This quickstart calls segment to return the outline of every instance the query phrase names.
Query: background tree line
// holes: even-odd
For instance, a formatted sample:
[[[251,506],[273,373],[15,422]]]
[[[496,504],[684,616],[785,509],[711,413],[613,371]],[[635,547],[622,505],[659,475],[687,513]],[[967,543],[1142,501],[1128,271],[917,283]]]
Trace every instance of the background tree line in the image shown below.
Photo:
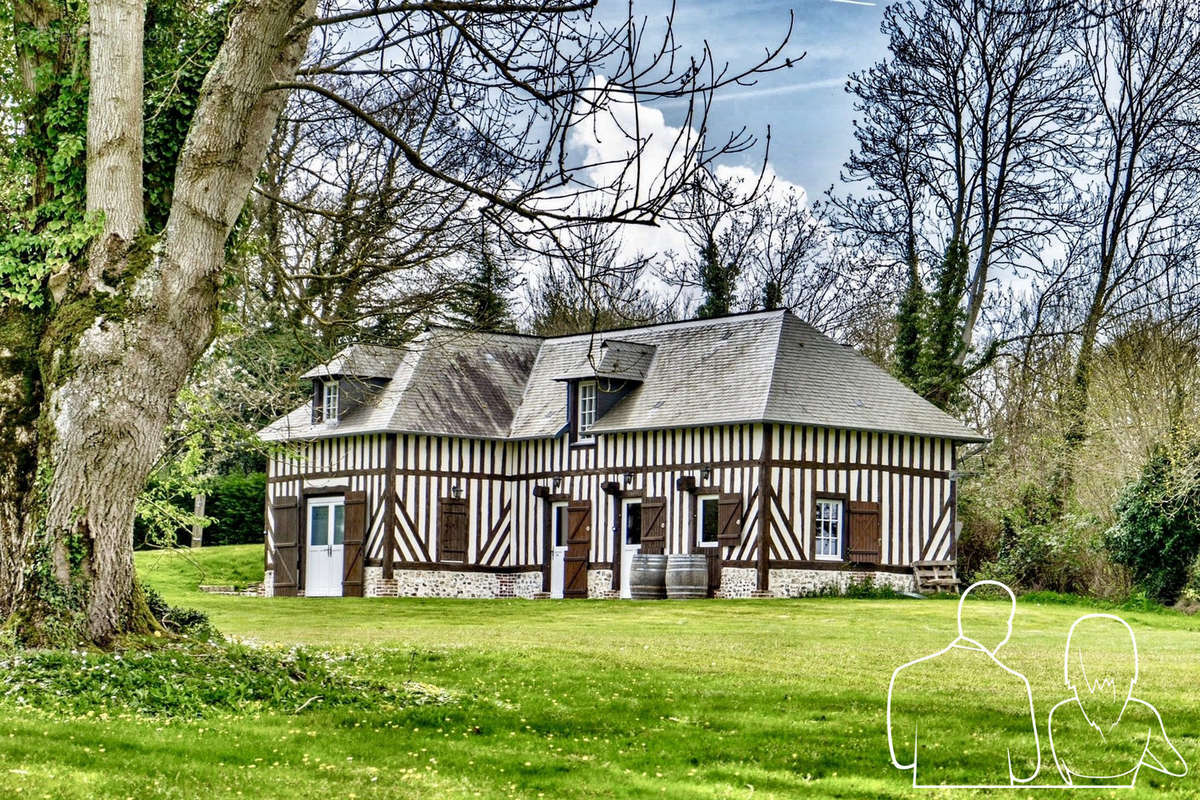
[[[192,378],[206,413],[227,416],[203,430],[237,429],[228,452],[245,453],[252,430],[300,399],[303,390],[288,378],[354,340],[401,344],[429,322],[551,335],[756,309],[789,308],[830,335],[858,347],[923,396],[995,438],[962,464],[960,565],[967,576],[998,576],[1024,587],[1116,596],[1139,589],[1164,602],[1183,596],[1200,544],[1187,478],[1195,472],[1198,278],[1196,208],[1200,206],[1195,125],[1200,124],[1200,20],[1189,6],[1153,0],[1078,5],[1046,0],[897,2],[884,13],[888,56],[847,81],[858,111],[842,184],[818,203],[763,176],[709,165],[676,186],[658,216],[686,245],[667,252],[631,253],[622,243],[623,224],[599,214],[554,236],[530,241],[527,228],[489,205],[404,166],[390,143],[365,137],[360,118],[329,125],[323,101],[290,104],[281,116],[243,221],[245,233],[223,292],[230,323]],[[232,403],[206,377],[247,365],[265,396]],[[502,175],[513,163],[482,146],[452,153],[472,175]],[[225,445],[204,441],[210,475],[236,468],[216,455]],[[1171,580],[1145,563],[1150,553],[1170,552]],[[186,461],[170,454],[159,463],[168,474]],[[1146,492],[1158,492],[1156,517],[1145,509]],[[413,114],[392,125],[425,124]],[[179,408],[179,424],[200,412]]]

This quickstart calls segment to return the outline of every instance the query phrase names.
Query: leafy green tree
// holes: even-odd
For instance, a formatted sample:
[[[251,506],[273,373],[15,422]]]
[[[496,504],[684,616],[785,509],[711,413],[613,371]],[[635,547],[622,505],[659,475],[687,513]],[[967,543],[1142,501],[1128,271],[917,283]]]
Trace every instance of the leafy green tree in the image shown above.
[[[911,388],[919,389],[920,385],[919,363],[922,346],[922,334],[924,325],[925,303],[925,292],[915,252],[908,258],[908,275],[904,293],[901,297],[896,316],[896,338],[894,350],[893,367],[896,376]]]
[[[952,240],[938,269],[935,287],[928,299],[924,324],[924,339],[917,362],[918,372],[918,392],[931,402],[943,409],[956,409],[961,403],[966,373],[963,364],[962,354],[966,346],[962,334],[966,321],[966,314],[962,305],[969,265],[969,254],[966,245],[959,240]]]
[[[700,270],[699,283],[704,298],[695,315],[700,318],[710,318],[730,314],[734,309],[737,280],[740,274],[740,265],[735,261],[724,261],[721,256],[720,249],[715,239],[710,237],[700,253],[699,266]]]
[[[449,309],[455,322],[474,330],[501,332],[511,332],[517,330],[510,295],[516,284],[516,272],[501,261],[485,242],[467,279],[461,285],[456,296],[449,302]]]
[[[783,307],[784,301],[784,294],[782,285],[780,281],[775,279],[768,279],[763,283],[761,301],[763,310],[777,310]]]

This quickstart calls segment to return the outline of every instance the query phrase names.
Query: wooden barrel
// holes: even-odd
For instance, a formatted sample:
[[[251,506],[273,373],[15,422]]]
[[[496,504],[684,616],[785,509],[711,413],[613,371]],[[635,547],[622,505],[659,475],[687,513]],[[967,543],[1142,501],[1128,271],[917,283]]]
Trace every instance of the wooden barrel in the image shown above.
[[[673,554],[668,557],[665,579],[666,595],[671,599],[703,598],[707,596],[708,574],[707,556],[700,554]]]
[[[646,554],[638,553],[631,556],[630,575],[630,594],[633,599],[661,599],[666,596],[665,579],[667,564],[667,556],[660,554]]]

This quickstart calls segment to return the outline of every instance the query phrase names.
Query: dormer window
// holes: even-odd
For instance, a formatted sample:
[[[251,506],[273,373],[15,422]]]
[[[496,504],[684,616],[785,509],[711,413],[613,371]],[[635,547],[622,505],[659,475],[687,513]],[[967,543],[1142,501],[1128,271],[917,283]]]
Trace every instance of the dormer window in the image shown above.
[[[582,381],[578,384],[577,409],[577,429],[578,437],[582,439],[592,438],[589,430],[596,420],[597,412],[597,383],[593,380],[588,381]]]
[[[323,383],[322,397],[322,418],[326,424],[337,423],[339,410],[339,383],[335,380],[331,380]]]

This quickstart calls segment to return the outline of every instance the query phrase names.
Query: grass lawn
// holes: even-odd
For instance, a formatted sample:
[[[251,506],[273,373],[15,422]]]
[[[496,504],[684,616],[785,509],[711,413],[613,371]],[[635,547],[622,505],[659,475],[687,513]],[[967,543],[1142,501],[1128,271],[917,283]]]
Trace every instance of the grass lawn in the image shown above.
[[[452,702],[390,711],[323,709],[319,700],[300,712],[211,715],[199,719],[67,717],[47,712],[0,706],[0,796],[65,798],[510,798],[834,798],[965,797],[984,792],[912,790],[909,775],[889,766],[884,701],[893,668],[943,647],[956,635],[954,602],[827,599],[657,602],[382,600],[224,597],[199,593],[198,583],[245,584],[261,574],[261,547],[229,547],[177,554],[139,554],[139,573],[172,603],[204,609],[226,635],[263,642],[366,651],[353,667],[386,684],[419,681],[449,690]],[[1200,775],[1200,619],[1169,613],[1128,613],[1142,656],[1138,695],[1156,705],[1177,748]],[[1031,680],[1039,725],[1063,694],[1061,657],[1067,629],[1087,608],[1072,605],[1020,603],[1005,660]],[[1144,770],[1134,792],[1084,790],[1078,797],[1199,797],[1197,778],[1170,779]],[[1057,777],[1044,746],[1042,781]],[[1031,790],[1016,797],[1063,797],[1047,790]],[[945,746],[971,748],[970,736]]]

